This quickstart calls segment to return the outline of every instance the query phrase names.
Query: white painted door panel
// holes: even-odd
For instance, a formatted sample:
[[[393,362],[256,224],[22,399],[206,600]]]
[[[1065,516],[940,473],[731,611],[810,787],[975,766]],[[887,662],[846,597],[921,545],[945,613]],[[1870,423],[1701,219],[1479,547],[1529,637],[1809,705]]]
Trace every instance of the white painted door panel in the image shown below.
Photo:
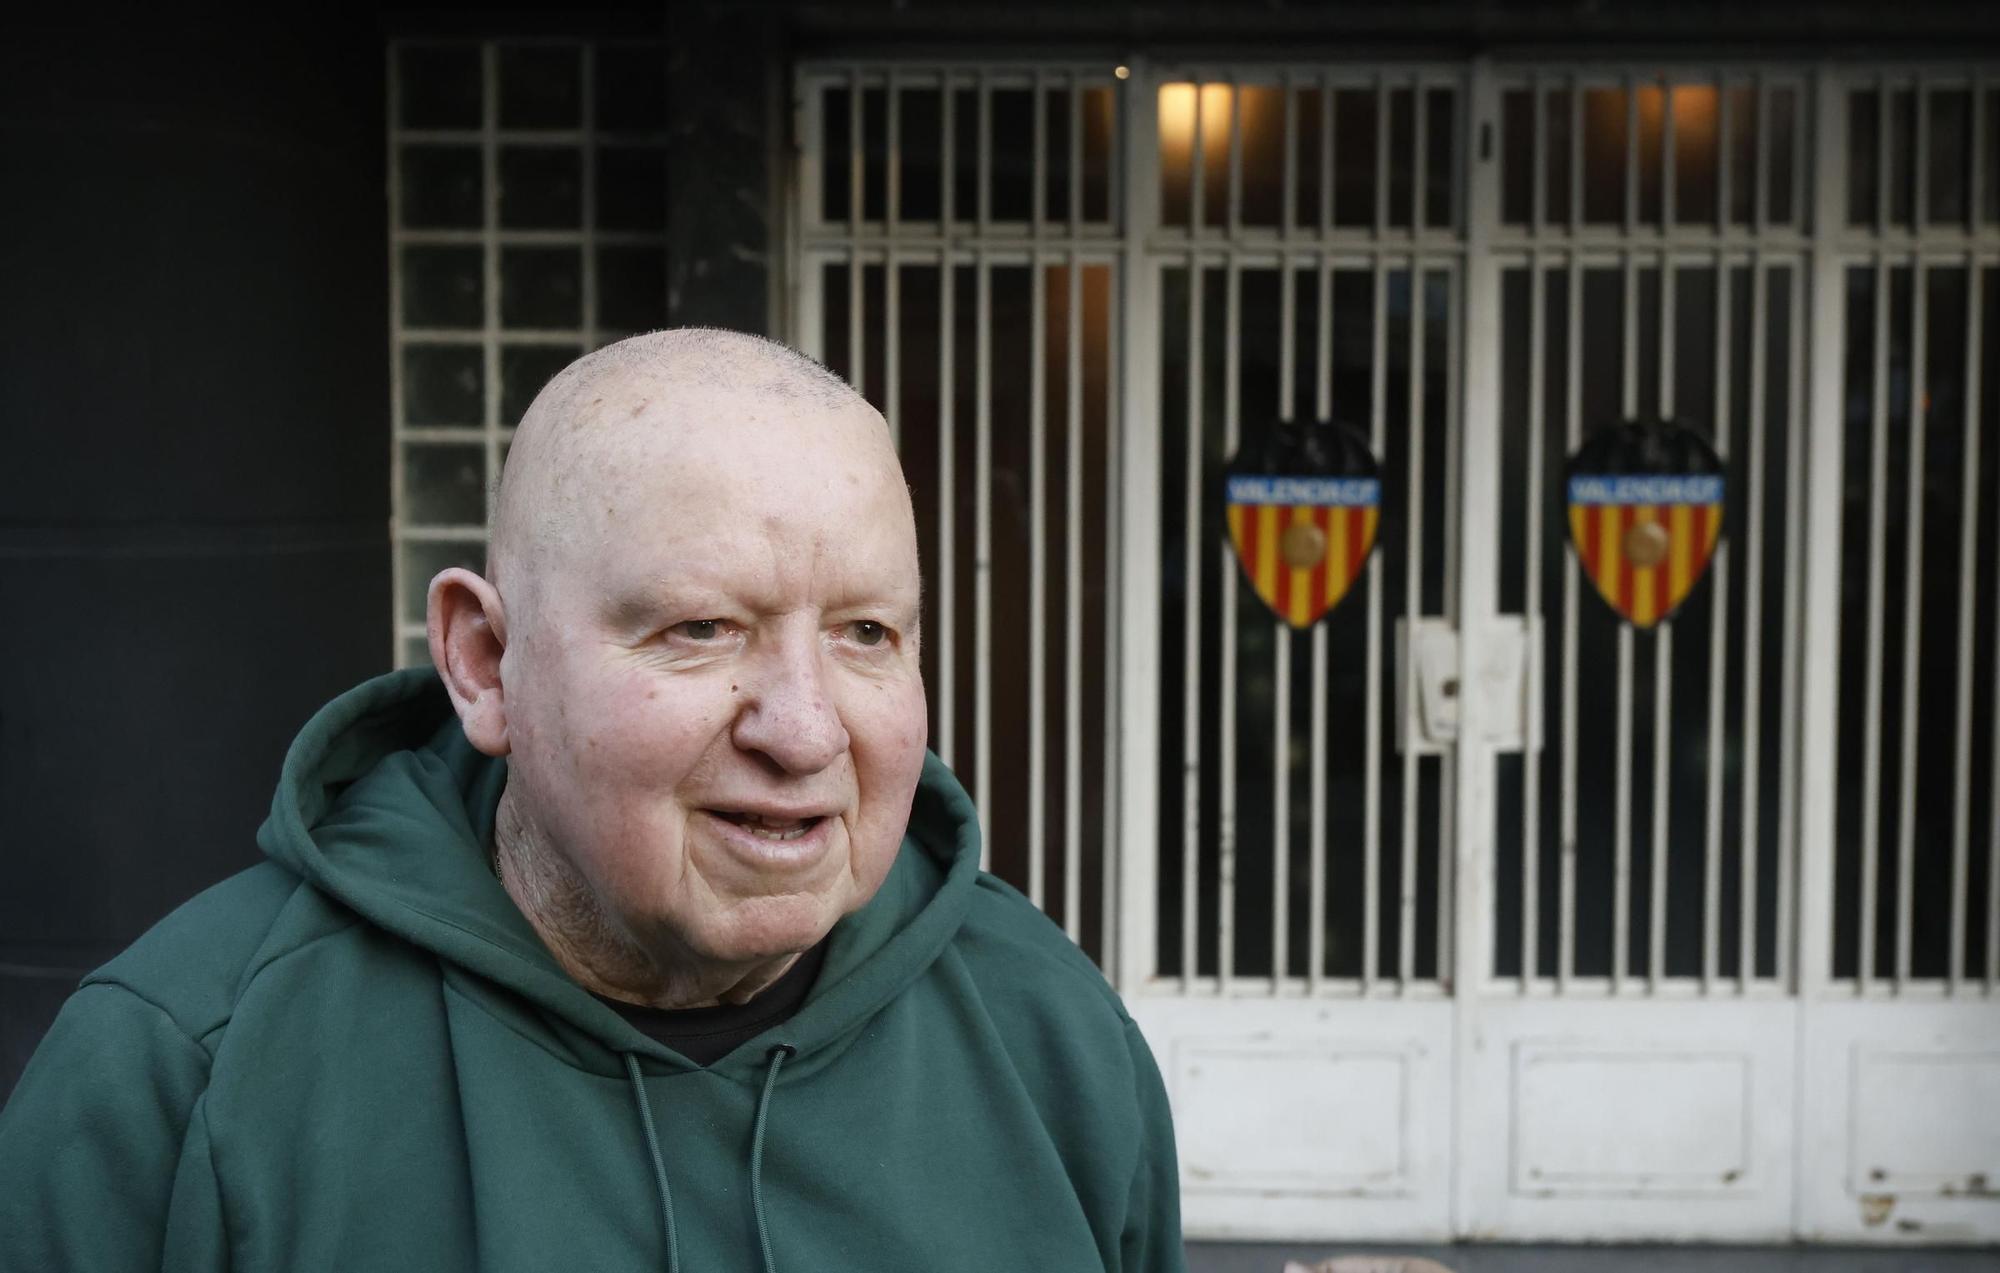
[[[1468,1179],[1466,1233],[1482,1238],[1533,1241],[1784,1240],[1791,1224],[1795,1004],[1783,1001],[1728,1002],[1482,1003],[1466,1061],[1474,1073],[1461,1151]]]
[[[1446,1002],[1195,1001],[1135,996],[1128,1004],[1155,1051],[1173,1104],[1183,1184],[1183,1223],[1190,1237],[1335,1240],[1449,1238],[1451,1006]]]
[[[1812,1061],[1806,1068],[1801,1236],[1814,1241],[1970,1244],[2000,1242],[2000,1010],[1986,1003],[1898,1003],[1878,1002],[1823,1003],[1814,1007],[1810,1031]]]

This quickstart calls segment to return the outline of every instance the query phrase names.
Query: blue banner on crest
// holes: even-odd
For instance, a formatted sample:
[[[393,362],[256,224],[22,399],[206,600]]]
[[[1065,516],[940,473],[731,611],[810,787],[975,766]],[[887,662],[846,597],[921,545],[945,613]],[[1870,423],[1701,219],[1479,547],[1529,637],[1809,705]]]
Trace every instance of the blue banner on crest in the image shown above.
[[[1359,507],[1373,506],[1379,503],[1380,481],[1374,478],[1313,477],[1276,475],[1234,475],[1227,479],[1226,491],[1228,503],[1249,505],[1309,505]]]
[[[1568,499],[1572,505],[1644,505],[1721,503],[1724,497],[1724,478],[1720,475],[1697,474],[1665,475],[1606,474],[1602,475],[1576,475],[1568,481]]]

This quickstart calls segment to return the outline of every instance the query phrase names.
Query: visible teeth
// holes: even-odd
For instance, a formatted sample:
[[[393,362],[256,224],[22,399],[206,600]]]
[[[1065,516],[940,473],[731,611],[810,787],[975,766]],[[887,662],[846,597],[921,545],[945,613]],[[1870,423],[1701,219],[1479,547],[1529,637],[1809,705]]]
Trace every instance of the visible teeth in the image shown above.
[[[794,820],[787,822],[775,822],[754,814],[745,813],[730,818],[745,830],[762,838],[775,841],[790,841],[801,837],[809,831],[818,819],[812,818]]]

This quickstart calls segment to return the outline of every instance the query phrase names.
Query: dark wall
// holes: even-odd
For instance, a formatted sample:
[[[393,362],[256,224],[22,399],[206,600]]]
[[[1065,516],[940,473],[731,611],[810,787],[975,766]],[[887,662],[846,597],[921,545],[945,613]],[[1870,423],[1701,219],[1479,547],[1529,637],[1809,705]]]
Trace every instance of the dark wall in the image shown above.
[[[253,838],[289,737],[320,702],[389,661],[388,470],[382,43],[377,29],[233,18],[226,24],[92,11],[90,25],[11,30],[0,49],[0,401],[0,601],[0,1096],[4,1096],[61,1000],[77,980],[190,894],[257,859]]]

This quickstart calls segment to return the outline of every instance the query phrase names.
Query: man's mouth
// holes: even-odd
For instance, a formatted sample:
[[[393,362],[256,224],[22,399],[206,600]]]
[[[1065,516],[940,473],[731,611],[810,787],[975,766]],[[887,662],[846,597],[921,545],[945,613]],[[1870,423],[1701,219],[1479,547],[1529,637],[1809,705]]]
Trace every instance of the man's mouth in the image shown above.
[[[776,841],[787,841],[799,839],[808,833],[823,819],[819,816],[779,819],[755,813],[717,809],[709,811],[715,816],[738,826],[760,838]]]

